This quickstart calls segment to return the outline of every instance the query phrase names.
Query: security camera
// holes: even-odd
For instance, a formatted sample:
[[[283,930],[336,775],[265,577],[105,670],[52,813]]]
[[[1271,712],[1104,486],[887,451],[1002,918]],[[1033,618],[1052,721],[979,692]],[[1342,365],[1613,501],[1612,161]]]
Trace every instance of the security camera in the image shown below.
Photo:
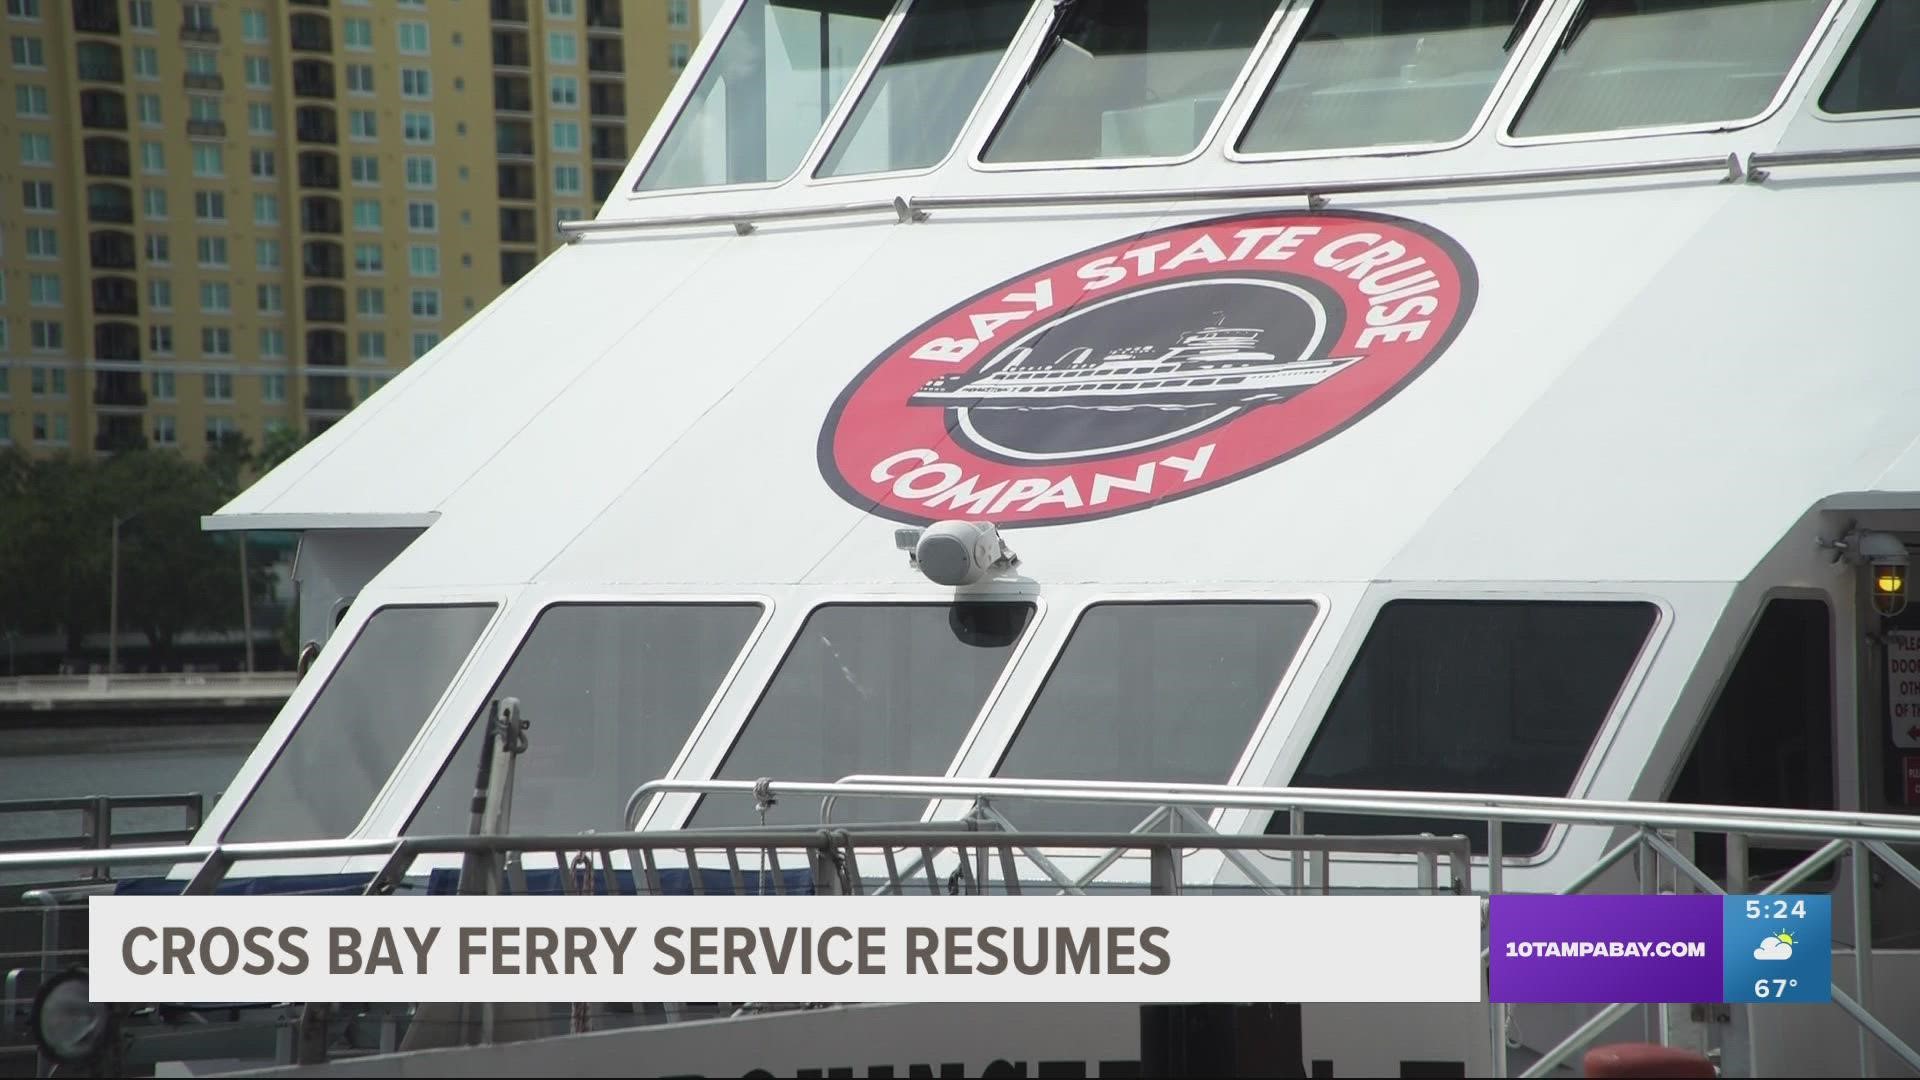
[[[1001,571],[1016,567],[1020,561],[1008,548],[993,524],[985,522],[942,521],[923,529],[896,530],[896,546],[909,553],[909,563],[935,584],[954,587],[976,584]]]

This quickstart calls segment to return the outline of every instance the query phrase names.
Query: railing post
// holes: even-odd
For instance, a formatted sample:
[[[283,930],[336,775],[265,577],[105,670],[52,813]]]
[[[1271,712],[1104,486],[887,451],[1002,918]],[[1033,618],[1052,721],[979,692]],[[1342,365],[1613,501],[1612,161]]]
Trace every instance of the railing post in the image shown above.
[[[1852,916],[1854,931],[1855,965],[1855,1000],[1863,1012],[1872,1013],[1872,964],[1873,932],[1871,916],[1872,867],[1870,854],[1865,841],[1855,840],[1849,843],[1849,854],[1852,861]],[[1858,1026],[1860,1076],[1864,1078],[1877,1076],[1873,1045],[1866,1026]]]
[[[1749,891],[1749,844],[1745,833],[1725,833],[1726,853],[1725,887],[1728,894],[1743,895]]]
[[[1305,868],[1305,860],[1302,852],[1296,847],[1291,856],[1292,885],[1295,896],[1304,894]],[[1304,834],[1305,813],[1300,808],[1296,807],[1287,811],[1289,822],[1289,835],[1297,839]]]
[[[1489,895],[1499,894],[1503,886],[1504,860],[1504,822],[1497,820],[1488,820],[1488,869],[1487,882]]]

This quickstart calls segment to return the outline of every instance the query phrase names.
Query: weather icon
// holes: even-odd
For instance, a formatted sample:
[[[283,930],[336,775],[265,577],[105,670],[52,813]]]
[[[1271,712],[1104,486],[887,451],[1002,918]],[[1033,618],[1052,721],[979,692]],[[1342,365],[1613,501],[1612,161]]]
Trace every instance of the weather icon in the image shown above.
[[[1753,955],[1756,960],[1771,961],[1781,961],[1790,959],[1793,954],[1794,937],[1787,931],[1782,930],[1764,939],[1754,951]]]

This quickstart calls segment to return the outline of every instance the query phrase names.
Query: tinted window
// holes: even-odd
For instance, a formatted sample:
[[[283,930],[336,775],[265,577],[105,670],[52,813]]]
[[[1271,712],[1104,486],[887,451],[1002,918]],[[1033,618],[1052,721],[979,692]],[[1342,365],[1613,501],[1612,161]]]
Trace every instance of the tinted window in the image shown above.
[[[624,803],[639,783],[664,777],[760,619],[759,605],[658,605],[561,605],[544,610],[494,690],[491,700],[516,697],[529,723],[528,747],[515,764],[510,829],[519,833],[621,830]],[[471,826],[470,805],[489,710],[482,708],[407,832],[420,835],[465,834]]]
[[[947,155],[1030,7],[1028,0],[915,0],[842,131],[836,136],[818,175],[835,176],[924,168],[935,165]]]
[[[495,609],[490,605],[448,607],[386,607],[374,612],[224,834],[227,841],[282,841],[342,837],[356,825],[472,649]]]
[[[1394,601],[1382,609],[1293,778],[1294,786],[1565,796],[1655,622],[1656,608],[1646,603],[1531,601]],[[1463,833],[1484,851],[1486,826],[1465,822],[1312,814],[1308,831],[1330,833]],[[1544,826],[1511,825],[1503,836],[1508,854],[1538,851],[1548,832]],[[1285,832],[1288,822],[1277,814],[1269,831]]]
[[[1408,4],[1400,0],[1341,0],[1315,6],[1256,112],[1239,148],[1249,154],[1446,142],[1466,135],[1483,109],[1520,35],[1515,25],[1526,0],[1503,0],[1471,5]]]
[[[990,163],[1180,156],[1197,149],[1277,6],[1256,0],[1078,0],[1055,8],[1053,30],[983,156]]]
[[[1874,8],[1821,99],[1821,107],[1832,114],[1920,108],[1920,4],[1910,0],[1882,0]]]
[[[1310,602],[1102,603],[1083,614],[994,775],[1003,777],[1213,783],[1226,782],[1311,626],[1316,610]],[[1138,823],[1150,810],[1008,800],[995,805],[1020,829],[1084,829],[1126,831]]]
[[[1516,136],[1542,136],[1746,120],[1764,113],[1830,0],[1586,0],[1567,25],[1547,67],[1514,126]]]
[[[641,191],[775,181],[791,175],[834,108],[893,5],[893,0],[747,0],[638,184]]]
[[[1033,612],[1030,604],[962,603],[933,605],[828,605],[811,613],[717,774],[724,779],[827,780],[858,772],[944,776],[961,743],[999,679]],[[882,802],[845,800],[835,810],[835,820],[912,820],[924,809],[924,801]],[[756,824],[759,819],[749,798],[723,797],[703,800],[692,820],[697,825]],[[778,803],[766,817],[769,824],[819,821],[818,799],[788,799]]]

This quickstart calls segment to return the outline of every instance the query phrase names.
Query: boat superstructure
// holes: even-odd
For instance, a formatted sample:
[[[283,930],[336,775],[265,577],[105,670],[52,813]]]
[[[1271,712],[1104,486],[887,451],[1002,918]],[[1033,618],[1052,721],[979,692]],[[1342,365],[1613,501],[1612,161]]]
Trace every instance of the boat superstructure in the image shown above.
[[[1554,1074],[1595,1038],[1650,1036],[1714,1047],[1727,1075],[1920,1070],[1919,725],[1920,610],[1904,605],[1906,546],[1920,536],[1920,374],[1906,312],[1920,223],[1920,20],[1903,0],[1163,0],[733,0],[722,13],[599,215],[458,332],[208,521],[209,528],[299,530],[300,631],[318,657],[169,878],[121,888],[439,890],[490,880],[511,851],[531,888],[657,891],[1355,890],[1832,892],[1841,1004],[1762,1010],[1309,1008],[1306,1056],[1341,1074]],[[578,1069],[792,1070],[1071,1060],[1088,1076],[1138,1050],[1138,1016],[1116,1006],[1010,1010],[841,1006],[730,1018],[563,1008],[522,1029],[554,1040],[316,1065],[330,1071]],[[991,522],[1012,555],[953,587],[901,549],[958,522]],[[469,803],[503,708],[533,721],[511,763],[511,816],[474,823]],[[1035,850],[1018,832],[1086,841]]]

